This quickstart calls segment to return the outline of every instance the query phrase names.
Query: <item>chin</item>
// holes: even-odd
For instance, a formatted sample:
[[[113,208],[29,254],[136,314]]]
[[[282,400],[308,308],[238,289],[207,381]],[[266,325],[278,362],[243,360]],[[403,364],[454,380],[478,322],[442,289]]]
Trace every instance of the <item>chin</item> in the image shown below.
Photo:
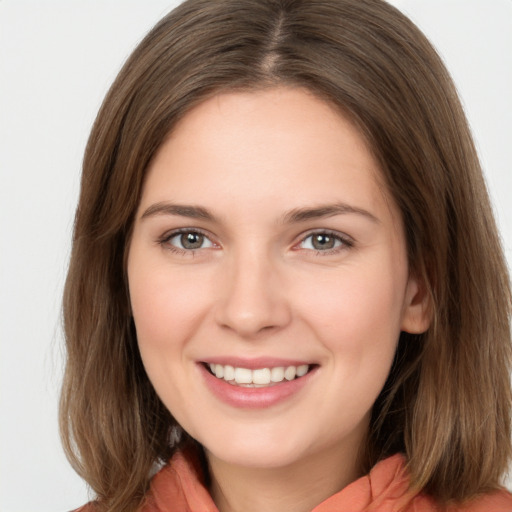
[[[229,465],[257,469],[257,468],[266,469],[275,469],[290,466],[300,460],[299,454],[295,451],[291,452],[279,450],[272,446],[244,447],[232,446],[223,450],[222,447],[216,446],[214,451],[211,451],[206,448],[206,453],[211,455]]]
[[[285,443],[282,436],[271,437],[252,432],[242,433],[238,435],[226,432],[223,436],[207,436],[203,439],[197,439],[203,446],[207,454],[210,454],[217,459],[234,466],[258,468],[277,468],[291,464],[299,458],[302,451],[296,441],[292,442],[289,438]]]
[[[250,468],[273,469],[288,467],[328,448],[311,441],[311,437],[300,436],[298,437],[288,434],[249,430],[239,433],[226,433],[222,438],[216,437],[199,440],[205,449],[206,453],[229,465]]]

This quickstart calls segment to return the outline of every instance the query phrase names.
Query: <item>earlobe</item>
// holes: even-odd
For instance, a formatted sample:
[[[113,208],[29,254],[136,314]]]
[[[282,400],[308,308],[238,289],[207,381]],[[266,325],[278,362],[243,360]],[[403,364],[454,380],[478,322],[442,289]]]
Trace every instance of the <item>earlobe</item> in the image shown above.
[[[413,334],[420,334],[425,332],[429,327],[432,321],[433,313],[432,301],[431,296],[423,279],[420,279],[414,275],[410,275],[407,285],[405,296],[401,330]]]

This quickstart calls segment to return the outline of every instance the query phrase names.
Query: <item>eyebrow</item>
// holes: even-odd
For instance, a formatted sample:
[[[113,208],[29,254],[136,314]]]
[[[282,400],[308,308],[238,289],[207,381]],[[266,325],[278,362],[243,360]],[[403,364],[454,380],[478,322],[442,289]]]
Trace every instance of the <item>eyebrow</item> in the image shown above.
[[[345,203],[340,202],[338,203],[323,205],[318,207],[294,209],[286,213],[283,217],[283,223],[288,224],[303,222],[304,221],[330,217],[343,214],[354,214],[361,215],[375,223],[380,223],[378,218],[367,210],[349,205]]]
[[[344,214],[355,214],[363,216],[375,223],[380,223],[379,219],[367,210],[340,202],[316,207],[299,208],[290,210],[283,215],[279,222],[283,224],[292,224]],[[148,207],[141,216],[141,220],[158,215],[166,215],[186,217],[188,218],[205,220],[213,222],[217,219],[208,209],[198,206],[177,204],[169,202],[158,202]]]
[[[215,220],[215,218],[206,208],[189,205],[182,205],[166,202],[160,202],[152,205],[145,210],[141,217],[141,220],[150,217],[158,215],[171,215],[211,221]]]

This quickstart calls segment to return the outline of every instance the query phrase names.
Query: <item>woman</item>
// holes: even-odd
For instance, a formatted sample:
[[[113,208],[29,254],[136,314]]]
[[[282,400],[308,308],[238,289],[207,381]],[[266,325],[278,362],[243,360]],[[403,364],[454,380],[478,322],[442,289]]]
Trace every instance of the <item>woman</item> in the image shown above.
[[[431,46],[409,20],[381,0],[185,1],[150,32],[127,62],[109,92],[92,131],[86,153],[64,309],[68,360],[61,407],[63,439],[73,464],[98,495],[90,510],[441,510],[511,510],[512,498],[498,486],[510,459],[510,293],[507,273],[474,146],[451,80]],[[150,482],[150,476],[169,461]]]

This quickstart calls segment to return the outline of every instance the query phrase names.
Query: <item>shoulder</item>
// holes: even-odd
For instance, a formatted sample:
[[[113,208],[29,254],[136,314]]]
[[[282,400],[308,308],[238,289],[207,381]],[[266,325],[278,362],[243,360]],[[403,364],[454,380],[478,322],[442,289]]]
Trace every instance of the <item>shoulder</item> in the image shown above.
[[[512,494],[503,488],[480,495],[461,503],[451,503],[447,505],[438,502],[431,496],[425,493],[415,491],[411,488],[409,475],[405,458],[401,455],[397,454],[378,463],[366,478],[369,484],[370,503],[364,512],[482,512],[512,512]]]

